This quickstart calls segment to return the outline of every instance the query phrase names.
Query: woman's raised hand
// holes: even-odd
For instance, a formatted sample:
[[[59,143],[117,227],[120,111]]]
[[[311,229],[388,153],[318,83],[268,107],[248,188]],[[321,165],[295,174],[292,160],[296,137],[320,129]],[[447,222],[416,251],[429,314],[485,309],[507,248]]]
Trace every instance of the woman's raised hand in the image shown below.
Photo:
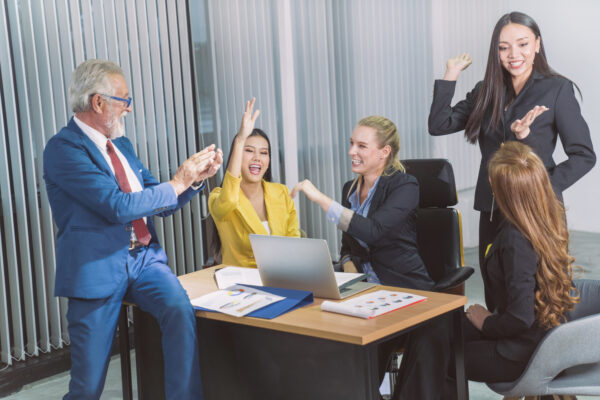
[[[446,72],[443,79],[446,80],[456,81],[461,71],[465,69],[472,63],[472,59],[468,53],[463,53],[462,55],[453,57],[448,60],[446,66]]]
[[[549,109],[545,106],[537,106],[537,105],[527,113],[523,118],[515,120],[510,126],[511,130],[519,140],[523,140],[529,135],[530,131],[530,126],[534,121],[537,117]]]
[[[246,102],[245,112],[243,113],[241,122],[240,129],[237,135],[241,140],[245,140],[252,132],[254,128],[255,122],[258,117],[260,113],[260,109],[253,112],[253,108],[255,103],[255,99],[253,96],[252,100]]]

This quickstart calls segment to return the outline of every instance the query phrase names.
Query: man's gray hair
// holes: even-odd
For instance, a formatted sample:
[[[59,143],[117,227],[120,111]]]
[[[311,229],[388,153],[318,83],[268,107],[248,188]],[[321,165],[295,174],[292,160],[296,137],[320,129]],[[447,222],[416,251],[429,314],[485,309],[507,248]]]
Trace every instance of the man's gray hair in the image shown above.
[[[90,96],[95,93],[99,93],[109,95],[114,95],[114,89],[110,83],[109,76],[116,74],[124,76],[122,69],[112,61],[97,59],[91,59],[85,61],[78,66],[73,73],[72,80],[69,89],[69,103],[72,111],[76,113],[88,111],[91,107]]]

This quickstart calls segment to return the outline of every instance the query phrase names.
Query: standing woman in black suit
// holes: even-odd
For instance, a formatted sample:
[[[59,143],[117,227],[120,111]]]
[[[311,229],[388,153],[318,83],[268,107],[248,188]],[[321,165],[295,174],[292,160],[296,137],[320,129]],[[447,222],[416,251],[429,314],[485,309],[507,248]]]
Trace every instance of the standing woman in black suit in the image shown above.
[[[489,164],[489,179],[499,210],[505,216],[494,242],[487,248],[482,269],[486,271],[484,285],[493,303],[486,308],[478,304],[470,306],[465,313],[468,321],[464,321],[465,349],[465,370],[467,379],[489,383],[513,381],[520,376],[539,342],[548,330],[563,323],[566,312],[573,309],[579,298],[572,283],[572,266],[574,259],[568,254],[568,233],[563,206],[555,194],[543,161],[528,146],[513,141],[505,144],[493,156]],[[453,399],[452,391],[443,398]]]
[[[480,212],[479,239],[479,258],[482,265],[484,250],[496,235],[502,216],[497,210],[488,179],[487,166],[490,158],[502,143],[515,140],[529,145],[540,158],[548,171],[553,188],[560,200],[563,191],[587,173],[593,166],[596,160],[588,127],[581,114],[579,105],[575,97],[572,82],[551,69],[547,62],[539,27],[531,17],[519,12],[512,12],[501,17],[493,31],[484,79],[461,101],[451,108],[451,103],[459,73],[471,64],[471,58],[466,54],[448,60],[445,74],[442,80],[436,80],[429,118],[429,132],[433,135],[442,135],[465,130],[465,136],[470,143],[478,143],[482,155],[475,195],[474,208]],[[558,136],[569,159],[556,165],[552,157]]]
[[[345,272],[359,271],[367,274],[369,281],[389,285],[430,291],[434,285],[418,252],[416,240],[416,225],[419,196],[418,181],[412,176],[404,173],[404,168],[398,159],[399,137],[397,129],[393,122],[381,116],[370,116],[360,120],[352,133],[349,152],[352,171],[357,174],[356,179],[348,182],[343,187],[341,204],[324,195],[308,179],[298,183],[291,192],[292,198],[301,190],[312,201],[318,204],[327,214],[328,219],[333,222],[343,231],[341,254]],[[439,356],[446,356],[450,344],[449,329],[449,319],[437,319],[396,340],[381,343],[378,348],[380,382],[391,356],[401,344],[405,347],[400,375],[404,383],[395,390],[393,399],[438,400],[443,387],[431,385],[430,380],[444,381],[447,372],[438,366]]]

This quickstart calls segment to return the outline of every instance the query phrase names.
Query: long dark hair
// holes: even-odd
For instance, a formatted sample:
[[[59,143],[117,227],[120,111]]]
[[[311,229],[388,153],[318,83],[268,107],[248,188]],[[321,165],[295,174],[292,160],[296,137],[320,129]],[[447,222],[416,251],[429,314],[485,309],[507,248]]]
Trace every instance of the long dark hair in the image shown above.
[[[256,136],[260,136],[266,140],[268,145],[269,165],[263,177],[264,181],[270,182],[272,181],[271,164],[271,148],[270,141],[268,137],[264,131],[259,128],[254,128],[252,132],[248,137]],[[228,168],[230,161],[231,156],[235,142],[235,136],[231,143],[227,160],[225,167],[225,171]],[[222,188],[223,182],[222,180],[220,185]]]
[[[466,139],[471,143],[475,143],[482,132],[482,121],[487,115],[490,119],[488,130],[498,128],[503,107],[503,91],[506,87],[506,104],[512,102],[516,96],[512,83],[510,73],[504,69],[500,62],[499,51],[499,37],[502,30],[506,25],[513,23],[525,26],[532,30],[536,39],[540,38],[540,47],[539,52],[535,54],[533,69],[545,77],[562,76],[554,71],[548,64],[539,27],[531,17],[521,12],[512,12],[502,16],[495,25],[492,35],[485,75],[476,97],[474,107],[466,124],[465,133]],[[579,88],[575,85],[580,94]]]

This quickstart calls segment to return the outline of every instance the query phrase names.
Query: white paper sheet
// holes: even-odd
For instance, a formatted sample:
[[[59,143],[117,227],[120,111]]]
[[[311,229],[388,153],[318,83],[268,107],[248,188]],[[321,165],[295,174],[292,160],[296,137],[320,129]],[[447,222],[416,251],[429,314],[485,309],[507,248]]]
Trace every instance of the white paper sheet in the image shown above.
[[[273,303],[283,300],[285,297],[278,296],[256,289],[240,285],[235,285],[225,289],[212,292],[200,297],[191,300],[192,305],[235,316],[240,317]]]
[[[428,299],[425,297],[409,293],[385,290],[379,290],[339,302],[324,301],[321,306],[321,310],[345,314],[362,318],[372,318]]]

